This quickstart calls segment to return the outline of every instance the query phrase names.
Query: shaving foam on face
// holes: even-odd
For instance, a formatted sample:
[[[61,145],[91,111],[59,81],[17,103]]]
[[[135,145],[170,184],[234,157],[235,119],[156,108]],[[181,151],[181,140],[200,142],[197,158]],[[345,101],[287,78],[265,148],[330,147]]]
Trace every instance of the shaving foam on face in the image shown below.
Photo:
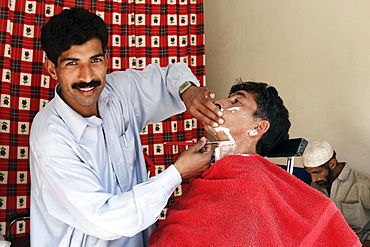
[[[238,107],[230,107],[232,108],[224,109],[222,110],[231,111],[233,113],[236,111],[238,111],[242,108]]]
[[[215,132],[224,132],[227,136],[229,140],[230,141],[224,141],[216,146],[214,151],[215,159],[216,161],[220,159],[226,154],[233,154],[235,150],[236,146],[235,140],[234,139],[230,133],[230,129],[229,129],[225,127],[216,127],[218,128],[214,128]]]

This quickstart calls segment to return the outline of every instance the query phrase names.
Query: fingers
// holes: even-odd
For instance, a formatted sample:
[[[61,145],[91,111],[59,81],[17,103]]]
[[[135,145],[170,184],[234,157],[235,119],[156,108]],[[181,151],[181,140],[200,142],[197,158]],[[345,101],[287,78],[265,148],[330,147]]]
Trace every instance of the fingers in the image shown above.
[[[215,98],[215,94],[211,91],[206,88],[205,87],[204,97],[205,98],[200,101],[204,104],[205,107],[209,109],[215,114],[219,117],[223,116],[222,115],[222,112],[220,110],[209,98],[213,99]]]
[[[186,178],[197,177],[203,173],[209,166],[212,155],[212,149],[211,145],[208,145],[205,137],[202,137],[197,143],[190,147],[181,154],[177,160],[174,165],[177,169],[183,179]]]
[[[212,103],[210,101],[205,105],[189,107],[188,111],[204,125],[208,125],[214,127],[216,127],[224,123],[224,121],[220,116],[222,113],[217,109],[219,108]]]
[[[197,143],[193,145],[193,147],[196,151],[197,152],[201,149],[206,145],[207,141],[205,137],[202,137]]]
[[[208,125],[213,127],[217,127],[225,121],[222,118],[222,113],[216,105],[210,100],[216,96],[213,92],[204,87],[191,87],[182,94],[182,98],[190,114],[196,118],[204,125]]]
[[[205,88],[206,90],[204,94],[206,99],[207,97],[208,99],[208,97],[212,99],[216,98],[215,97],[215,94],[211,91],[209,89]]]
[[[212,146],[209,144],[207,144],[207,139],[204,137],[202,137],[197,143],[192,146],[192,148],[193,148],[195,152],[203,153],[210,152],[212,150]]]
[[[201,98],[200,102],[204,105],[198,109],[201,115],[200,118],[204,119],[202,122],[203,124],[208,125],[215,127],[216,127],[221,124],[223,124],[224,120],[222,118],[222,113],[218,107],[209,99],[211,98],[212,100],[215,96],[215,94],[211,91],[206,88],[203,89],[205,89],[204,94],[204,98]]]
[[[205,137],[202,137],[198,142],[193,145],[188,147],[187,151],[189,152],[196,153],[200,152],[205,145],[206,145],[207,141]]]
[[[202,124],[207,125],[211,125],[209,126],[216,127],[224,123],[224,121],[222,118],[222,113],[218,107],[208,98],[208,95],[212,95],[214,98],[214,94],[211,91],[207,90],[209,92],[204,94],[203,98],[200,94],[198,101],[195,101],[193,105],[191,106],[190,107],[190,113],[199,120]]]

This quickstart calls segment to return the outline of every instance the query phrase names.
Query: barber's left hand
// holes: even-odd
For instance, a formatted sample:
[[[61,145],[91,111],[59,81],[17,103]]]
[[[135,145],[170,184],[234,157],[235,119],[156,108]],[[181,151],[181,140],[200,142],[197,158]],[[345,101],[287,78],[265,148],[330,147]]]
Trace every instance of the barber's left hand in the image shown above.
[[[212,99],[216,96],[213,92],[204,87],[191,86],[183,93],[182,93],[181,97],[184,102],[189,113],[200,121],[204,125],[208,125],[216,128],[219,124],[223,124],[224,120],[221,117],[222,113],[219,109],[210,99]]]

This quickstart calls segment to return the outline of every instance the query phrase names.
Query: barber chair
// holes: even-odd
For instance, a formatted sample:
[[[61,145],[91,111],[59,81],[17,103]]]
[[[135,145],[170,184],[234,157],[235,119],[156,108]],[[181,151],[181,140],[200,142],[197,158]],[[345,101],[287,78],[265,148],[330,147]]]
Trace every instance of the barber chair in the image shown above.
[[[6,228],[6,231],[5,240],[10,242],[11,243],[11,247],[29,247],[30,245],[30,236],[18,237],[11,238],[11,236],[10,232],[12,227],[16,222],[21,220],[25,221],[26,220],[30,220],[30,213],[28,212],[21,212],[11,215],[4,220],[9,223]]]
[[[305,149],[308,143],[308,141],[302,138],[294,138],[296,139],[291,139],[285,140],[280,143],[275,147],[271,150],[271,151],[266,157],[270,158],[274,158],[281,157],[287,158],[287,171],[291,174],[293,174],[294,162],[295,157],[302,156]]]

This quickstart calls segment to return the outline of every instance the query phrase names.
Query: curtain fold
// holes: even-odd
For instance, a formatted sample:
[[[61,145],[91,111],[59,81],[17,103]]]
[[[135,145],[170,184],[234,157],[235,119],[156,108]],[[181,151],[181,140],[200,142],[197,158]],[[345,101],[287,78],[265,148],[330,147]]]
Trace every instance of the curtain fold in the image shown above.
[[[30,206],[30,179],[28,165],[28,139],[33,117],[52,99],[56,82],[51,78],[43,67],[44,55],[40,43],[40,29],[52,16],[69,7],[83,7],[100,16],[107,24],[109,33],[108,50],[110,56],[108,72],[131,68],[140,70],[151,63],[157,63],[162,66],[181,61],[187,63],[204,87],[205,86],[204,35],[203,1],[199,0],[83,0],[5,0],[0,2],[0,124],[0,234],[5,234],[5,217],[14,213],[28,210]],[[186,147],[166,146],[162,143],[169,141],[189,141],[196,140],[205,135],[203,128],[191,115],[186,112],[147,127],[141,133],[143,150],[151,160],[148,164],[151,175],[156,175],[172,163]],[[20,222],[12,233],[22,235],[29,232],[28,223]],[[169,202],[169,207],[186,186],[186,182],[178,188]]]

